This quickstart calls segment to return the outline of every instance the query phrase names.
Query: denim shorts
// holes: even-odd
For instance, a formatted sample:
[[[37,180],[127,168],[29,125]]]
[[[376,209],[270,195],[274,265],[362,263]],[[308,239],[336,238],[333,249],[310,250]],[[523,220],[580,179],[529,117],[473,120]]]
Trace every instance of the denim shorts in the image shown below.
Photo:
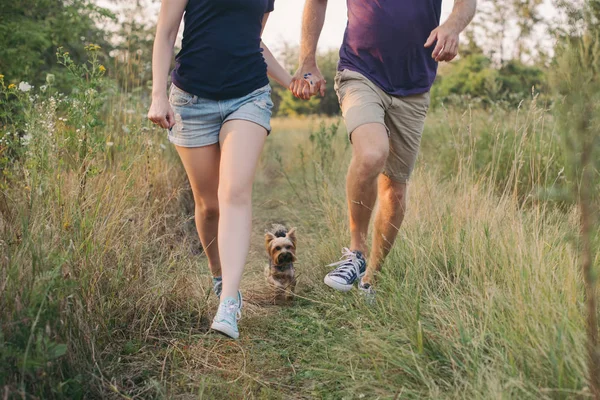
[[[183,147],[200,147],[212,145],[219,142],[219,134],[223,124],[231,120],[244,120],[252,122],[266,129],[269,134],[271,130],[270,122],[273,104],[271,97],[271,86],[267,85],[252,92],[244,97],[225,100],[213,100],[201,98],[186,92],[172,84],[170,91],[169,100],[175,115],[175,125],[169,130],[168,137],[173,144]]]

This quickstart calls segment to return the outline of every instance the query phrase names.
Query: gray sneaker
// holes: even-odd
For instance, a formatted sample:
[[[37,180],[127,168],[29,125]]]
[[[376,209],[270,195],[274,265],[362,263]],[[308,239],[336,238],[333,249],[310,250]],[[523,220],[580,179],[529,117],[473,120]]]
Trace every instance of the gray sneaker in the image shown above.
[[[216,296],[220,298],[222,290],[222,277],[214,277],[212,278],[213,286],[213,290]]]

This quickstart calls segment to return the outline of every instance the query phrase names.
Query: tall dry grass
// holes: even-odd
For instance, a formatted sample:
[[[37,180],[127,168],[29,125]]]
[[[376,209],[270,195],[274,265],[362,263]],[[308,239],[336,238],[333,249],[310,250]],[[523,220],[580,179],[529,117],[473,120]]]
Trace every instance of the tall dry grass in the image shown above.
[[[0,392],[10,398],[382,398],[588,398],[586,378],[582,278],[577,266],[578,256],[572,241],[578,226],[575,209],[563,201],[558,208],[549,193],[560,190],[569,180],[561,173],[565,161],[553,121],[545,107],[526,101],[519,110],[440,110],[432,112],[427,122],[421,158],[410,188],[408,217],[378,283],[378,301],[371,307],[357,295],[333,293],[321,283],[323,276],[348,240],[344,178],[351,151],[339,120],[275,119],[255,185],[254,237],[243,286],[248,301],[241,324],[243,339],[236,344],[206,332],[216,301],[209,292],[208,270],[193,229],[191,200],[182,169],[163,132],[151,129],[145,121],[147,102],[140,96],[103,85],[101,75],[94,93],[85,80],[77,98],[65,98],[49,91],[35,99],[22,98],[25,115],[17,134],[3,135],[2,150],[15,155],[3,167],[0,279]],[[299,227],[298,300],[289,307],[275,307],[262,297],[264,261],[261,232],[273,221]]]

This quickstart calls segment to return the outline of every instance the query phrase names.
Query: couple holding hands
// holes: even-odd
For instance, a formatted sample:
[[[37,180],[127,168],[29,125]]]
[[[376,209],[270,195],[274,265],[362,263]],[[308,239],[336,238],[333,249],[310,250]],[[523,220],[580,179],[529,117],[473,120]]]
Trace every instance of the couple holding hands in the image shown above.
[[[215,292],[220,298],[220,304],[211,328],[234,338],[239,338],[237,322],[241,314],[242,298],[239,287],[250,244],[252,213],[251,199],[253,182],[259,157],[270,130],[272,102],[268,76],[303,100],[325,92],[325,82],[316,64],[315,52],[325,17],[328,0],[305,0],[299,69],[293,77],[281,66],[261,40],[262,33],[276,0],[162,0],[154,45],[152,102],[148,115],[150,120],[168,131],[169,140],[174,144],[185,168],[194,195],[196,226],[210,266]],[[336,290],[348,291],[357,283],[360,290],[373,295],[374,274],[379,271],[396,238],[406,210],[407,183],[414,166],[429,105],[429,91],[436,75],[438,62],[451,60],[457,55],[459,36],[475,15],[476,0],[455,0],[453,11],[445,23],[440,25],[442,0],[347,0],[348,22],[342,46],[335,86],[353,150],[347,178],[347,196],[351,241],[332,271],[325,278],[325,283]],[[184,22],[182,49],[177,55],[169,95],[166,89],[175,40],[182,18]],[[369,251],[367,236],[373,208],[378,198],[380,203],[375,216],[373,242]],[[237,243],[233,248],[219,248],[219,243]]]

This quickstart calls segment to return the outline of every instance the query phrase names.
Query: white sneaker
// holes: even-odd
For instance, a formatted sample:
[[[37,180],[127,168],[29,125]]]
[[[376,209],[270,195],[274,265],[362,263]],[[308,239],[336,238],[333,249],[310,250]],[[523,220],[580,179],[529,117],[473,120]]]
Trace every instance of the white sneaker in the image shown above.
[[[239,337],[237,322],[241,317],[241,311],[243,302],[241,292],[238,292],[238,298],[237,300],[231,297],[225,298],[220,304],[210,329],[212,329],[232,338],[237,340]]]

